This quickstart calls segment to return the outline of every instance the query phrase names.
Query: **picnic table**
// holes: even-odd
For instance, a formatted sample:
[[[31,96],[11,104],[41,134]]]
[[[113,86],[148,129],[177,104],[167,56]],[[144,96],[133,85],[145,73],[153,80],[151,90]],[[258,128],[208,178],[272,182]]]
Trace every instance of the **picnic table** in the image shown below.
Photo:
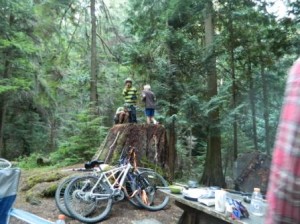
[[[264,224],[264,216],[255,216],[250,213],[250,204],[242,202],[249,212],[249,218],[243,218],[240,220],[234,220],[229,216],[224,213],[219,212],[215,210],[215,206],[207,206],[202,204],[197,201],[190,200],[185,198],[182,194],[174,194],[169,191],[171,190],[163,190],[164,193],[168,195],[174,199],[176,205],[184,211],[178,223],[179,224],[223,224],[227,223],[238,224]],[[237,200],[244,200],[240,195],[229,193],[227,193],[227,197],[230,197]]]

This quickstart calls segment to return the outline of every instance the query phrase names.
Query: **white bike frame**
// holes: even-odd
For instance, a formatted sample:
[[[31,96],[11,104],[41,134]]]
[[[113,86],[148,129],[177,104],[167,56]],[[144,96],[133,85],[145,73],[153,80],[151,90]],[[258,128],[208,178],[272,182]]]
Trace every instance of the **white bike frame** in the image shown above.
[[[123,187],[126,178],[129,171],[133,168],[131,164],[127,163],[126,165],[122,165],[118,167],[113,168],[107,171],[102,171],[97,181],[90,191],[90,197],[95,198],[98,200],[103,200],[115,195],[119,194]],[[100,183],[101,182],[105,182],[109,187],[112,192],[111,194],[107,194],[97,193],[95,190]]]

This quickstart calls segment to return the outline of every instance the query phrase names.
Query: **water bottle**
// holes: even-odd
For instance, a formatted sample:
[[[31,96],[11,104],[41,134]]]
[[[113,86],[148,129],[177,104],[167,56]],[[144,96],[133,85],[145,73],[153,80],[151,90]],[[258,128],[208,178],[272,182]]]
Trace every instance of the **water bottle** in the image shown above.
[[[65,215],[61,214],[58,216],[58,220],[54,223],[57,224],[66,224],[65,219]]]
[[[260,188],[254,188],[254,190],[252,194],[250,207],[250,211],[253,215],[258,216],[263,216],[264,214],[264,204],[262,195],[260,191]]]
[[[222,189],[220,190],[216,190],[215,193],[215,210],[222,213],[226,211],[226,191]]]

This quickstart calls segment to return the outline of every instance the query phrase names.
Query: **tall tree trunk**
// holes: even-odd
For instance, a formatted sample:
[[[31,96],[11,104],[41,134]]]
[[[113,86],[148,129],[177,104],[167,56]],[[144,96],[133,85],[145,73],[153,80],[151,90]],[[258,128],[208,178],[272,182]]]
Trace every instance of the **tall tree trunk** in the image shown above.
[[[4,131],[6,116],[6,98],[7,94],[6,93],[2,93],[1,95],[0,93],[0,157],[6,157],[6,150],[4,146]],[[4,69],[1,79],[7,78],[9,77],[11,72],[10,69],[10,63],[8,59],[9,59],[9,54],[10,53],[6,52],[6,59],[4,63]]]
[[[269,103],[267,85],[265,70],[262,62],[261,65],[261,72],[260,70],[262,82],[263,98],[263,103],[264,107],[263,108],[264,112],[265,130],[265,147],[267,155],[270,155],[270,147],[271,149],[270,140],[269,123],[269,106],[268,108]],[[263,61],[261,60],[260,60],[261,62]]]
[[[170,88],[170,92],[169,92],[167,100],[169,103],[169,107],[167,112],[167,116],[171,118],[171,121],[167,128],[168,150],[168,160],[169,174],[169,178],[171,181],[174,179],[176,164],[177,153],[176,148],[177,139],[176,136],[176,117],[175,115],[177,114],[178,110],[174,105],[178,105],[178,96],[182,91],[176,84],[177,80],[176,77],[179,77],[174,70],[173,65],[175,65],[177,61],[173,59],[173,54],[174,56],[176,51],[175,48],[178,47],[174,44],[170,42],[167,47],[168,47],[168,51],[169,59],[168,64],[169,68],[168,77],[166,80],[167,84]],[[171,33],[174,32],[173,28],[172,30],[171,28]]]
[[[237,104],[237,96],[238,88],[236,84],[235,70],[234,59],[234,55],[233,50],[232,48],[231,57],[231,63],[232,81],[232,106],[233,110],[236,110]],[[236,112],[234,112],[233,129],[233,160],[235,160],[237,159],[238,151],[238,117]]]
[[[234,44],[233,40],[234,40],[233,34],[234,36],[233,20],[230,13],[229,30],[230,50],[230,66],[231,70],[232,86],[232,109],[235,110],[237,105],[237,96],[238,88],[236,84],[235,64],[234,53]],[[233,156],[233,160],[235,160],[237,159],[238,151],[237,147],[239,146],[237,145],[238,139],[237,131],[238,127],[237,114],[238,113],[234,112],[233,129]],[[230,9],[232,5],[232,2],[230,2]]]
[[[6,157],[6,154],[4,146],[4,129],[5,119],[6,109],[5,100],[3,95],[1,95],[0,98],[0,157]]]
[[[168,165],[170,174],[170,177],[169,177],[171,181],[174,180],[175,168],[175,163],[177,155],[176,150],[176,132],[175,119],[172,119],[171,124],[168,130],[168,156],[169,154],[168,161]]]
[[[6,150],[4,144],[4,131],[6,116],[6,108],[7,110],[6,99],[7,95],[6,93],[2,93],[1,95],[0,93],[0,157],[6,157]],[[10,55],[11,53],[9,49],[6,49],[4,53],[5,57],[4,58],[4,67],[3,74],[0,73],[0,78],[2,79],[9,78],[11,75],[11,70]],[[11,14],[9,17],[9,26],[13,26],[12,25],[14,19],[14,16]]]
[[[56,147],[56,137],[57,125],[57,121],[55,117],[51,113],[51,116],[48,122],[49,122],[50,129],[50,133],[49,140],[48,148],[50,152],[54,151],[54,150]]]
[[[209,118],[210,124],[208,128],[208,140],[207,153],[206,157],[204,170],[203,175],[201,179],[201,183],[208,186],[213,185],[225,187],[225,181],[222,168],[221,149],[221,142],[219,114],[219,109],[217,108],[209,113]],[[214,55],[213,45],[214,35],[214,29],[212,13],[213,13],[213,6],[210,0],[206,7],[205,22],[205,43],[207,48],[212,50],[209,52],[210,58],[208,64],[208,95],[209,99],[217,95],[217,84],[216,63],[216,59]]]
[[[256,115],[255,98],[254,83],[253,79],[252,74],[251,60],[248,60],[248,67],[247,71],[249,80],[249,95],[251,111],[252,123],[253,141],[255,150],[258,150],[257,131],[256,120]]]
[[[90,10],[91,16],[91,71],[90,90],[90,105],[93,113],[96,114],[97,114],[97,76],[98,71],[97,56],[97,51],[96,32],[96,24],[95,5],[95,0],[91,0],[91,6]]]
[[[176,115],[178,111],[177,110],[173,105],[177,105],[178,103],[177,101],[176,103],[177,93],[178,93],[177,88],[175,84],[175,79],[176,75],[171,70],[169,76],[172,76],[168,79],[169,81],[169,86],[170,86],[172,90],[170,93],[170,97],[168,100],[170,103],[167,114],[170,118],[171,116],[171,121],[167,129],[168,149],[168,163],[170,180],[172,181],[174,178],[176,163],[177,154],[176,147],[177,138],[176,137]],[[170,68],[172,63],[170,61]]]

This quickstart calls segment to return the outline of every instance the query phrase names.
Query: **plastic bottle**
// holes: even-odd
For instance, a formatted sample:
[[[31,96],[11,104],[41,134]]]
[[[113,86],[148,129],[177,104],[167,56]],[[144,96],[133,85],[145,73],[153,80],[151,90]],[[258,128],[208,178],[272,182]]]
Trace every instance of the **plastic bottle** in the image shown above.
[[[215,193],[215,210],[222,213],[226,211],[226,191],[222,189],[220,190],[216,190]]]
[[[65,219],[65,215],[61,214],[58,216],[58,220],[54,223],[57,224],[66,224]]]
[[[258,216],[263,216],[264,214],[265,206],[264,204],[262,195],[260,191],[260,188],[254,188],[254,190],[252,194],[250,207],[250,211],[253,215]]]

